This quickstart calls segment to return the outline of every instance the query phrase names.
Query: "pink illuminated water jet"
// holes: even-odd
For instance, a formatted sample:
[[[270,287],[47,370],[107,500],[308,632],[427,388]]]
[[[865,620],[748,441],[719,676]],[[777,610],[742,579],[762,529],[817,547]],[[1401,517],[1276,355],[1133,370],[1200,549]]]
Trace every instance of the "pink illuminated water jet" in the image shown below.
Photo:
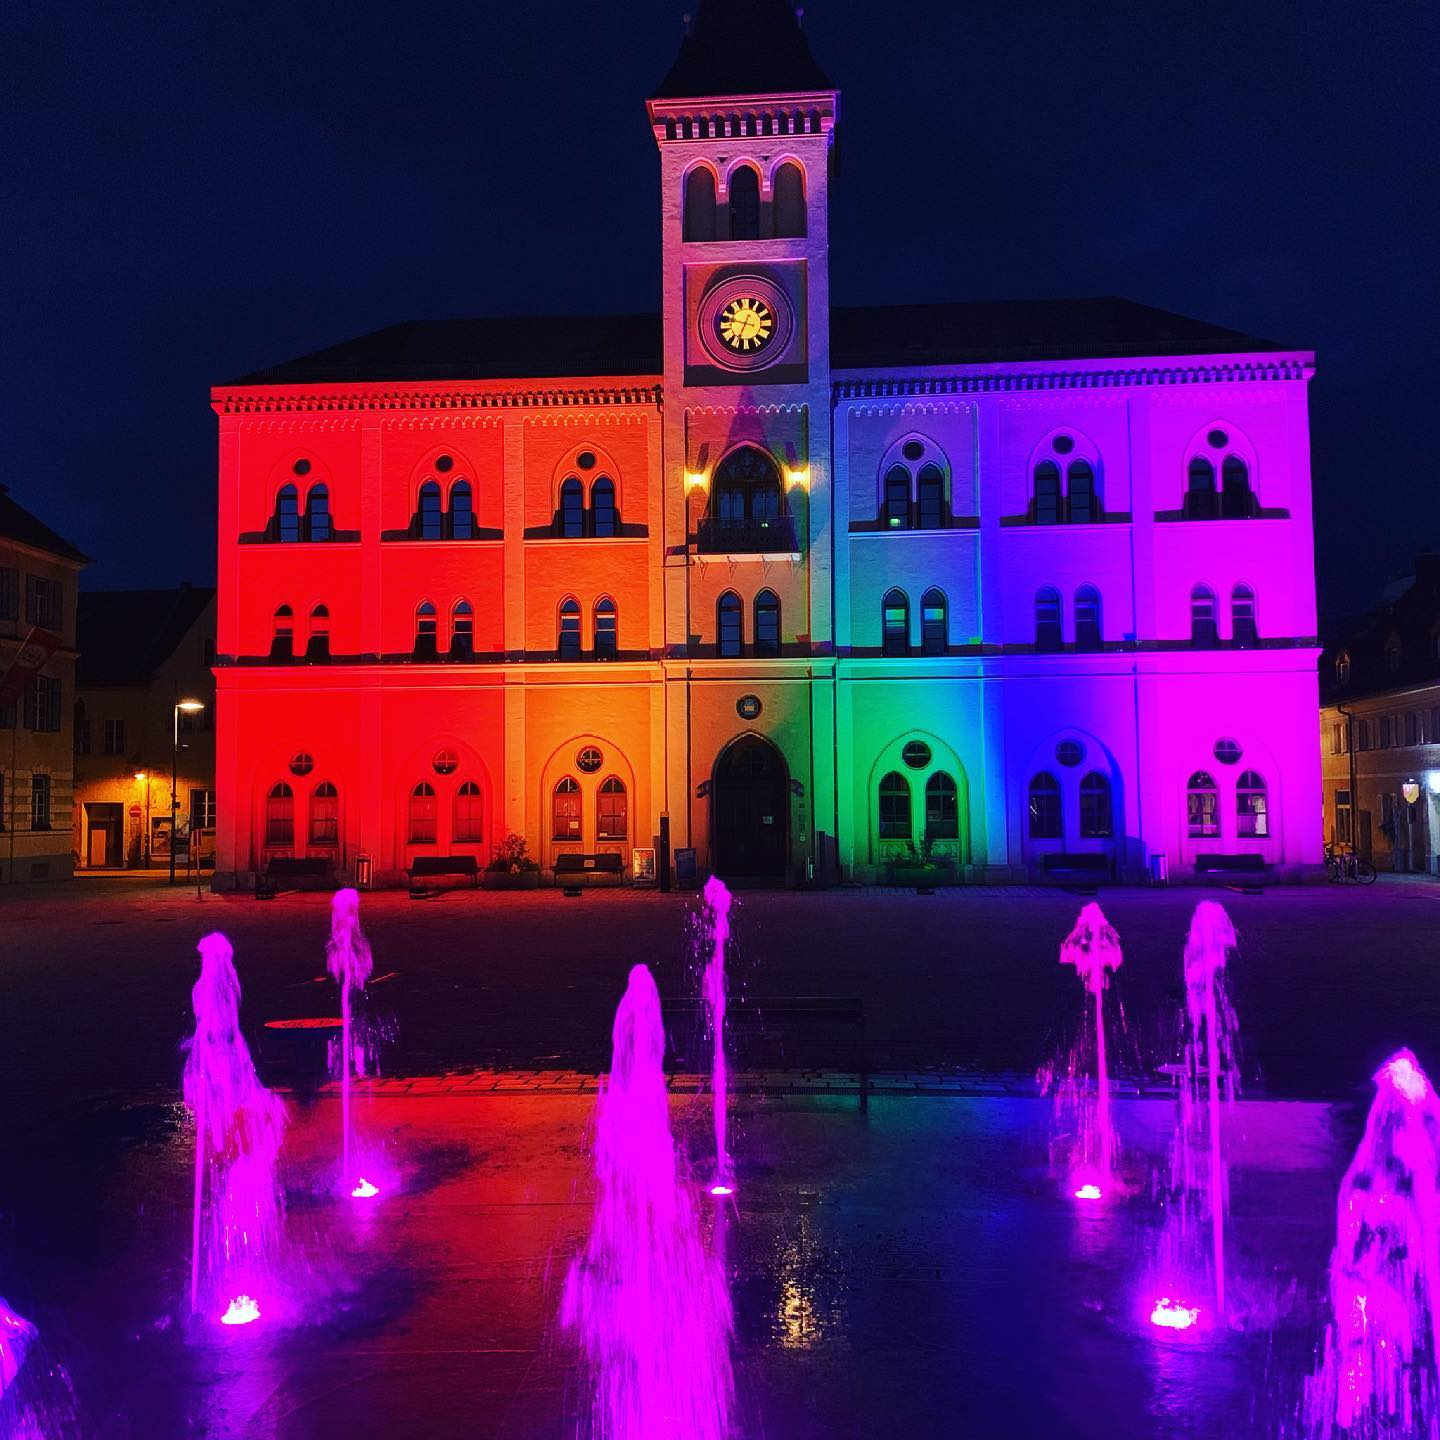
[[[239,1293],[263,1294],[277,1258],[281,1239],[282,1202],[275,1178],[275,1164],[285,1125],[284,1105],[259,1082],[238,1018],[240,991],[230,944],[222,934],[213,933],[200,940],[201,971],[191,994],[197,1027],[185,1046],[183,1097],[195,1116],[195,1137],[190,1304],[192,1313],[213,1313]]]
[[[728,1112],[728,1076],[724,1032],[727,999],[725,965],[731,895],[723,881],[711,874],[704,887],[704,899],[709,917],[710,956],[705,968],[702,988],[709,1015],[713,1040],[712,1057],[712,1107],[715,1144],[716,1181],[712,1194],[729,1194],[733,1188],[727,1134]]]
[[[342,1019],[340,1070],[342,1109],[342,1156],[341,1183],[354,1198],[363,1198],[352,1174],[353,1134],[351,1100],[352,1073],[356,1066],[353,1014],[355,998],[362,994],[373,967],[371,948],[359,924],[359,892],[351,887],[337,891],[332,900],[331,932],[326,948],[327,969],[339,984]]]
[[[568,1270],[561,1310],[562,1324],[577,1329],[594,1378],[591,1433],[603,1440],[725,1440],[734,1395],[729,1347],[733,1317],[722,1264],[705,1250],[692,1194],[678,1173],[663,1066],[664,1034],[658,992],[647,966],[634,966],[614,1021],[612,1066],[599,1095],[594,1148],[597,1196],[589,1239]]]
[[[12,1310],[4,1299],[0,1296],[0,1396],[16,1381],[27,1352],[38,1336],[35,1326]]]

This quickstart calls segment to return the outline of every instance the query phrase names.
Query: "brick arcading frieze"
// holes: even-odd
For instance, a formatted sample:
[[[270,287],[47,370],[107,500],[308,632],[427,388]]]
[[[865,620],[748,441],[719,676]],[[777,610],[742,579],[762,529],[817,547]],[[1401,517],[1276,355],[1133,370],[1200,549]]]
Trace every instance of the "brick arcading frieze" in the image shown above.
[[[661,407],[662,386],[647,386],[505,390],[427,390],[301,391],[246,389],[216,390],[212,396],[212,407],[221,415],[350,412],[378,413],[434,410],[455,411],[621,406]]]

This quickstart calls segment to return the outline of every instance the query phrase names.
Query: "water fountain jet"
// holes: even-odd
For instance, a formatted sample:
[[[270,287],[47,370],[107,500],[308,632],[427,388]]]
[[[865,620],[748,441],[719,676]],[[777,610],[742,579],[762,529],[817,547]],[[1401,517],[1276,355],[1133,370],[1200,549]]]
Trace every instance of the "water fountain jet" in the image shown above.
[[[733,1173],[728,1150],[728,1076],[724,1030],[727,999],[725,965],[731,895],[723,881],[711,874],[704,887],[704,901],[708,912],[711,953],[704,972],[702,989],[708,1011],[713,1040],[712,1053],[712,1109],[715,1144],[715,1178],[710,1194],[724,1197],[733,1193]]]
[[[331,933],[326,946],[327,970],[338,981],[342,1019],[340,1067],[342,1125],[342,1154],[341,1185],[354,1198],[372,1198],[378,1191],[366,1178],[352,1174],[353,1135],[351,1093],[355,1054],[353,1018],[355,997],[362,995],[373,968],[372,952],[359,922],[359,893],[351,887],[337,891],[332,900]]]

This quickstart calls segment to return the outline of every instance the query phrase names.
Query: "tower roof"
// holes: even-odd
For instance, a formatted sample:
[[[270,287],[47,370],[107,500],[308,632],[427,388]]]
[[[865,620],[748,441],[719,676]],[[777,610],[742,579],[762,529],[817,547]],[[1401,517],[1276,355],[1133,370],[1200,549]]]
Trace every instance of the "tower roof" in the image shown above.
[[[651,99],[673,99],[733,95],[761,95],[827,91],[835,88],[814,58],[790,0],[701,0],[698,13],[668,74],[654,92]]]

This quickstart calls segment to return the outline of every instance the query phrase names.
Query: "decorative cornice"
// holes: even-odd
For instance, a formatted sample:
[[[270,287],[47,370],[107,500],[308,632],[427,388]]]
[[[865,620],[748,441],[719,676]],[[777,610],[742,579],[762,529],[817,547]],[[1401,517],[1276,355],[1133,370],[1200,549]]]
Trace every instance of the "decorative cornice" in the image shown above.
[[[661,408],[662,386],[658,384],[510,389],[502,390],[456,386],[441,388],[407,386],[245,387],[218,387],[212,390],[212,406],[219,415],[247,415],[292,413],[317,414],[340,412],[395,413],[418,411],[461,411],[618,406],[640,406]]]

